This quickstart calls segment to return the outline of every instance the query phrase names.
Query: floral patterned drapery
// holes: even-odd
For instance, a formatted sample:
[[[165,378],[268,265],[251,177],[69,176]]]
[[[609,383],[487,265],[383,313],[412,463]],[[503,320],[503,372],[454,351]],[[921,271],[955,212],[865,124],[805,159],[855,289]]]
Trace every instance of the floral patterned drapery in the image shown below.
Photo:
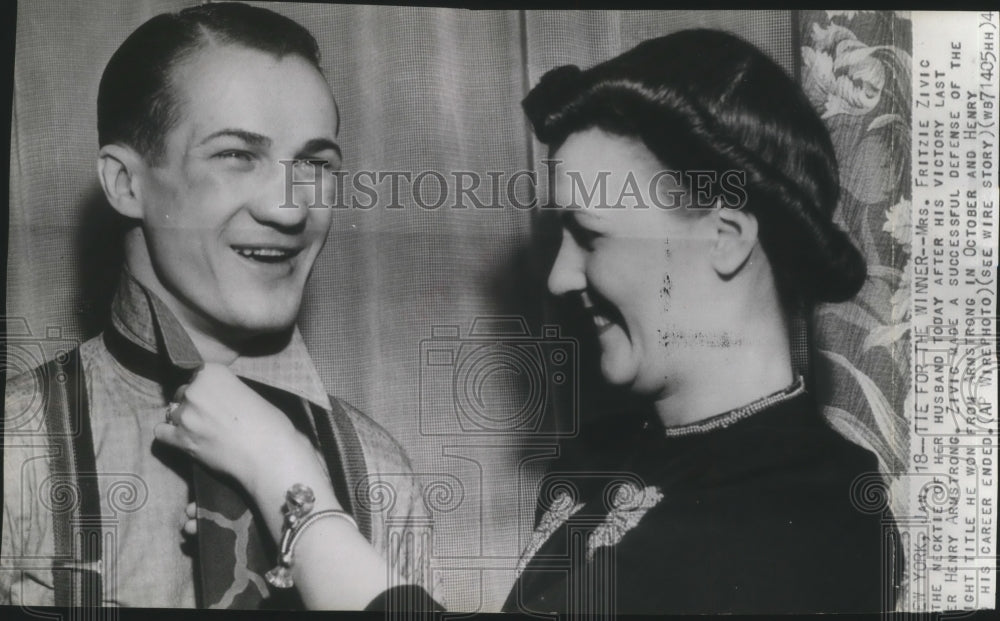
[[[844,434],[877,453],[886,482],[893,483],[906,467],[908,440],[907,397],[910,387],[910,290],[906,267],[910,252],[910,130],[912,28],[906,12],[848,11],[805,11],[800,13],[801,84],[828,126],[840,164],[841,201],[834,219],[850,234],[868,259],[868,279],[860,293],[850,302],[819,306],[812,319],[814,380],[828,420]],[[893,511],[904,512],[902,494],[893,494]]]

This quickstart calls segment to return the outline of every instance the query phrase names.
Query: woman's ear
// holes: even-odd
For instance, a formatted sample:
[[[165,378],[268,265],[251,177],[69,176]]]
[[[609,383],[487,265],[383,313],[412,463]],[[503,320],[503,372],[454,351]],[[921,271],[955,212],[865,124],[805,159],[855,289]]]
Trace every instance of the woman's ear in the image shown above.
[[[716,231],[715,243],[712,249],[712,266],[720,277],[727,280],[736,274],[748,261],[754,248],[758,243],[758,223],[755,216],[743,209],[734,209],[722,207],[720,203],[711,214]]]
[[[146,165],[143,159],[134,149],[121,145],[111,144],[101,147],[97,162],[98,176],[107,199],[114,209],[128,218],[141,219],[143,215],[139,178]]]

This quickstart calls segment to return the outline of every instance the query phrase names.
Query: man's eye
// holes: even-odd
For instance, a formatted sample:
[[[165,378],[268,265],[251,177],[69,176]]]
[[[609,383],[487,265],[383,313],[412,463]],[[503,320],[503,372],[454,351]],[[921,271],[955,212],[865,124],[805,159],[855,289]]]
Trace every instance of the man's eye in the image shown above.
[[[240,150],[226,150],[217,154],[216,157],[220,159],[244,162],[249,162],[253,160],[253,154],[249,152]]]
[[[316,158],[310,158],[306,159],[299,159],[295,161],[295,166],[299,168],[308,170],[313,168],[322,170],[331,166],[331,164],[328,160]]]

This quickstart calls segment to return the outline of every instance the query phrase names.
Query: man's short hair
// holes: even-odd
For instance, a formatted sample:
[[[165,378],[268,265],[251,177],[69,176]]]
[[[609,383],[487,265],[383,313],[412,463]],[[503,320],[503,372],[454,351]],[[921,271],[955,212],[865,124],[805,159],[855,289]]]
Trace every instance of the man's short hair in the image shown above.
[[[100,146],[117,143],[130,146],[153,163],[163,154],[165,137],[180,118],[180,108],[172,82],[174,69],[195,52],[211,44],[235,44],[273,54],[279,59],[289,54],[300,56],[321,71],[319,47],[311,33],[295,21],[269,10],[238,3],[217,3],[188,8],[176,13],[161,14],[145,22],[128,37],[111,58],[102,76],[98,97],[98,136]]]

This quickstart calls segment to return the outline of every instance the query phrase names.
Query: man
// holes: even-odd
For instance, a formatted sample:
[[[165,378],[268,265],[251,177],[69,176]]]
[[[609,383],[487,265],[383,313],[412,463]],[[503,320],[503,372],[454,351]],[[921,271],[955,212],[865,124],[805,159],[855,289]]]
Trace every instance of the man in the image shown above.
[[[320,68],[317,42],[302,26],[272,11],[225,2],[157,16],[140,26],[112,56],[102,78],[98,99],[99,178],[110,205],[132,223],[124,239],[126,261],[106,331],[65,358],[9,381],[6,398],[1,603],[32,605],[110,605],[164,607],[295,607],[296,601],[266,584],[262,574],[277,562],[274,542],[256,522],[243,492],[194,463],[183,453],[154,441],[154,427],[168,418],[181,387],[201,385],[221,373],[236,375],[242,381],[214,382],[234,390],[231,400],[264,398],[286,413],[322,456],[337,496],[376,548],[404,576],[413,576],[416,560],[390,545],[388,518],[364,498],[370,472],[389,475],[396,495],[394,518],[415,518],[423,508],[404,453],[382,428],[346,403],[328,397],[295,326],[304,287],[331,224],[331,210],[306,208],[314,202],[308,187],[287,188],[285,166],[318,161],[336,169],[340,164],[337,108]],[[43,435],[27,439],[13,426],[12,418],[44,420]],[[186,506],[193,500],[199,508],[197,540],[182,533]]]

